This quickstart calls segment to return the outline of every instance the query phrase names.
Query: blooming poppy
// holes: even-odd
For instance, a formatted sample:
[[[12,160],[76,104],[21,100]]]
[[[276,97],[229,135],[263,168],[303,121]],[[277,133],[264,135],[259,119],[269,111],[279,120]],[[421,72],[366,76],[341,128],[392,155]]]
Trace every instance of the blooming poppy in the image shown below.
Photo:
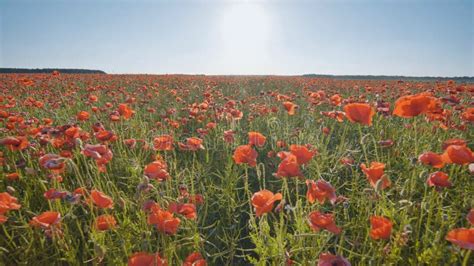
[[[446,149],[442,155],[444,162],[448,163],[452,163],[461,165],[468,164],[474,162],[474,155],[472,151],[467,147],[465,146],[455,145],[451,145],[446,148]]]
[[[263,147],[266,141],[266,137],[260,133],[258,132],[248,132],[248,144],[254,146],[259,147]]]
[[[235,131],[231,130],[228,130],[224,131],[224,141],[227,143],[233,143],[235,139],[234,137],[235,133]]]
[[[13,210],[17,210],[21,208],[21,206],[18,202],[17,198],[12,196],[7,192],[4,192],[0,193],[0,224],[1,224],[7,221],[7,217],[5,215],[8,211]]]
[[[258,217],[264,214],[272,211],[274,202],[282,200],[282,195],[283,194],[279,193],[274,194],[274,193],[268,190],[261,190],[261,191],[254,193],[251,199],[252,206],[254,207],[256,212],[256,216]]]
[[[168,208],[169,211],[175,213],[180,214],[184,216],[188,219],[192,219],[192,220],[196,219],[197,216],[196,212],[196,208],[195,204],[189,203],[170,203],[169,207]]]
[[[85,121],[89,119],[90,118],[90,114],[88,112],[84,111],[80,111],[77,115],[77,119],[80,121]]]
[[[296,156],[298,164],[303,165],[308,163],[313,157],[316,153],[316,151],[310,151],[306,146],[300,145],[296,145],[292,144],[294,145],[290,145],[290,152],[294,155]]]
[[[346,116],[351,122],[355,122],[370,126],[372,123],[372,118],[375,113],[375,110],[369,104],[361,103],[351,103],[344,106],[344,111]]]
[[[258,153],[253,149],[251,145],[242,145],[238,147],[237,147],[233,155],[234,162],[237,164],[247,164],[251,167],[255,167],[257,162],[256,159],[257,159]]]
[[[7,137],[0,139],[0,145],[5,145],[9,150],[14,151],[18,151],[26,149],[29,145],[28,139],[27,138],[22,136],[17,136],[19,137]]]
[[[439,171],[438,171],[429,175],[428,180],[427,178],[427,183],[430,187],[434,186],[439,187],[448,187],[452,186],[451,182],[447,179],[449,178],[447,174],[443,172]]]
[[[196,151],[200,149],[204,149],[204,146],[202,145],[203,141],[202,139],[195,137],[191,137],[186,139],[186,144],[180,143],[178,143],[179,147],[181,150]]]
[[[101,208],[113,208],[113,202],[112,198],[104,194],[103,192],[93,189],[90,194],[91,196],[91,198],[94,204]]]
[[[332,96],[331,95],[330,100],[332,105],[336,106],[340,106],[342,101],[342,97],[338,94],[336,94]]]
[[[62,173],[65,167],[65,158],[55,154],[47,154],[42,156],[39,159],[39,164],[44,168],[50,170],[55,173]]]
[[[385,174],[384,175],[385,164],[380,162],[371,162],[369,167],[367,167],[365,163],[362,163],[360,167],[366,176],[368,178],[369,182],[373,188],[376,188],[377,184],[378,181],[381,180],[381,189],[385,189],[391,185],[391,182]]]
[[[173,150],[173,144],[174,140],[172,136],[170,135],[161,135],[163,136],[156,137],[153,141],[154,149],[158,151],[168,151]]]
[[[341,256],[333,255],[330,253],[321,253],[319,257],[317,266],[351,266],[351,265],[348,260]]]
[[[151,254],[144,252],[136,252],[129,257],[128,262],[128,266],[166,266],[168,265],[167,260],[161,257],[158,253],[152,254]]]
[[[336,226],[334,219],[334,215],[331,213],[322,213],[318,211],[314,211],[309,214],[308,219],[309,224],[312,229],[317,232],[318,231],[322,229],[328,230],[330,232],[337,235],[341,232],[340,228]]]
[[[433,152],[425,152],[418,157],[418,160],[422,163],[426,165],[429,165],[435,168],[442,168],[445,164],[442,158],[442,156]]]
[[[283,105],[289,115],[294,115],[295,113],[295,111],[298,107],[299,106],[289,101],[285,101],[284,103],[283,101]]]
[[[315,203],[313,202],[317,199],[322,205],[324,203],[327,198],[333,205],[337,201],[337,197],[335,193],[335,189],[331,186],[331,184],[323,180],[317,180],[319,181],[315,182],[312,180],[306,180],[306,182],[308,189],[306,194],[307,200],[311,203]]]
[[[127,105],[125,104],[120,104],[118,107],[118,111],[120,115],[124,117],[126,120],[130,119],[135,112]]]
[[[400,97],[395,103],[393,114],[400,117],[408,118],[432,111],[437,107],[437,99],[426,93],[420,93],[422,94],[404,96]]]
[[[29,224],[34,227],[39,227],[43,229],[48,229],[53,226],[58,224],[60,220],[61,216],[59,212],[51,211],[47,211],[37,216],[33,217]]]
[[[449,139],[443,142],[442,147],[443,150],[446,150],[449,146],[453,145],[462,146],[467,146],[467,142],[465,140],[461,139],[453,138],[455,139]]]
[[[183,263],[183,266],[206,266],[207,264],[207,262],[203,259],[202,255],[198,252],[194,252],[187,256]]]
[[[81,153],[87,157],[90,157],[94,159],[99,169],[99,171],[104,172],[106,171],[105,164],[106,164],[112,159],[113,155],[110,149],[107,148],[107,146],[98,144],[96,145],[86,144],[83,149]]]
[[[105,231],[116,227],[116,223],[117,223],[113,215],[104,214],[97,217],[95,221],[95,228],[100,231]]]
[[[148,224],[150,224],[155,225],[159,232],[165,233],[169,235],[174,235],[177,231],[180,224],[180,219],[173,216],[173,213],[165,210],[163,210],[157,206],[153,206],[150,213],[148,217]]]
[[[446,240],[447,240],[454,244],[459,246],[460,247],[465,249],[474,250],[474,228],[459,228],[451,230],[448,234],[447,233]]]
[[[144,175],[148,177],[149,178],[154,179],[158,181],[163,181],[169,178],[170,178],[170,176],[167,170],[167,165],[164,161],[160,160],[156,160],[146,166],[144,170]]]
[[[380,216],[371,216],[370,219],[371,228],[370,233],[370,237],[375,240],[382,239],[388,239],[390,238],[393,224],[390,220],[384,217]]]
[[[284,177],[302,177],[301,169],[296,156],[290,153],[279,153],[279,156],[285,158],[279,163],[277,171],[274,175],[281,178]]]

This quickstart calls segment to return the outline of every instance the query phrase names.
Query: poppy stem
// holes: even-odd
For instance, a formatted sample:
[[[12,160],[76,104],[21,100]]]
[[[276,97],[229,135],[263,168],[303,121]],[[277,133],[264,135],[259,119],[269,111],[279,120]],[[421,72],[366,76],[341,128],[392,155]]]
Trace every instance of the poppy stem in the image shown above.
[[[471,250],[467,250],[467,251],[463,260],[462,265],[463,266],[467,266],[468,264],[469,259],[471,252]]]
[[[363,137],[362,128],[360,124],[358,126],[359,135],[360,139],[359,142],[361,146],[365,159],[366,163],[369,163],[366,149],[363,142]]]

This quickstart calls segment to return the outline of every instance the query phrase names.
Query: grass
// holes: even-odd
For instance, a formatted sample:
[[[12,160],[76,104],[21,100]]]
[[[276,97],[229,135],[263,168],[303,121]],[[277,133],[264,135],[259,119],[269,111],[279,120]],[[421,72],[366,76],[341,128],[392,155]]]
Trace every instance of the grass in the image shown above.
[[[471,251],[458,247],[445,240],[446,233],[454,228],[469,227],[466,215],[473,206],[474,183],[467,166],[448,165],[441,169],[448,174],[453,186],[439,191],[426,185],[428,175],[437,170],[417,162],[416,158],[425,151],[442,152],[441,143],[449,138],[474,139],[472,124],[467,124],[465,130],[443,129],[421,116],[405,119],[376,113],[371,127],[321,116],[321,111],[343,110],[324,99],[315,106],[308,101],[308,93],[322,90],[329,97],[337,93],[344,99],[367,99],[370,104],[379,99],[392,103],[403,94],[432,90],[437,97],[448,96],[447,88],[434,83],[382,81],[351,81],[290,77],[207,77],[203,76],[39,75],[1,75],[3,106],[14,98],[16,105],[10,108],[0,108],[13,116],[22,116],[25,122],[13,123],[15,128],[7,130],[8,118],[0,122],[0,137],[24,135],[25,128],[48,127],[42,120],[47,117],[53,119],[52,127],[75,125],[92,135],[86,140],[77,140],[69,147],[53,147],[51,133],[48,144],[39,145],[41,134],[28,136],[30,147],[21,151],[11,151],[2,146],[4,160],[0,192],[11,191],[22,206],[7,213],[8,221],[0,225],[0,261],[7,265],[92,264],[123,265],[134,252],[160,253],[171,265],[178,265],[192,252],[200,252],[209,265],[283,265],[290,259],[297,265],[315,265],[321,253],[326,252],[343,256],[354,265],[472,265],[474,261]],[[333,205],[307,202],[305,181],[297,178],[280,179],[273,176],[281,159],[267,156],[268,152],[287,150],[276,146],[279,139],[291,144],[309,144],[318,150],[318,154],[302,170],[305,179],[328,181],[336,190],[336,195],[348,198],[346,202]],[[197,220],[190,220],[178,214],[181,222],[176,235],[165,235],[147,223],[147,213],[141,209],[146,200],[154,200],[165,209],[170,202],[176,202],[184,185],[191,194],[202,194],[205,204],[197,206]],[[92,127],[98,121],[119,138],[108,144],[114,157],[106,166],[108,172],[100,173],[94,160],[81,154],[81,148],[87,143],[100,143],[92,134]],[[100,209],[91,204],[73,203],[67,199],[47,200],[42,194],[50,188],[72,192],[79,187],[98,189],[114,200],[114,209]],[[257,131],[268,137],[265,146],[258,149],[257,167],[235,164],[232,158],[235,147],[246,144],[248,131]],[[202,137],[205,149],[193,152],[177,149],[165,152],[152,150],[152,138],[169,133],[180,143],[190,136]],[[256,218],[250,196],[263,189],[282,193],[284,204],[279,212],[275,211]],[[158,153],[166,161],[171,178],[163,182],[149,181],[154,187],[148,192],[139,192],[137,186],[145,181],[143,169]],[[73,156],[67,160],[62,183],[48,179],[50,172],[39,165],[39,154],[51,153],[58,154],[63,150],[70,150]],[[392,185],[383,191],[371,187],[359,165],[374,161],[384,162]],[[44,231],[28,224],[33,217],[49,209],[61,213],[61,236],[47,237]],[[335,213],[335,223],[342,229],[341,234],[335,235],[325,230],[315,232],[308,226],[307,215],[314,210]],[[369,218],[373,214],[389,218],[394,224],[389,240],[372,240],[369,235],[370,227]],[[114,216],[118,227],[105,231],[94,229],[95,217],[106,213]],[[108,115],[126,101],[136,113],[130,118],[112,122]],[[277,94],[287,95],[300,108],[290,117],[276,98]],[[225,103],[235,99],[237,109],[243,112],[242,120],[225,119]],[[465,90],[457,95],[461,100],[460,106],[468,106],[472,96]],[[223,141],[224,129],[237,132],[233,144]],[[207,122],[217,122],[216,128],[201,136],[195,130],[206,127]],[[194,106],[204,102],[209,104],[208,110],[200,109],[197,116],[188,115]],[[77,121],[76,116],[79,111],[87,111],[92,115],[88,121]],[[460,125],[459,111],[445,104],[446,109],[453,110],[453,124]],[[124,139],[144,140],[132,149],[124,144]],[[342,157],[352,157],[355,162],[351,167],[339,163]],[[377,142],[391,138],[395,142],[392,147],[381,147]],[[40,108],[28,105],[29,97],[45,104]],[[4,177],[13,171],[20,174],[19,180],[9,180]],[[27,77],[35,83],[30,86],[23,85],[21,77]],[[96,95],[100,101],[93,103],[88,101],[89,95]],[[169,120],[180,122],[178,129],[170,126]],[[92,106],[104,109],[97,112],[92,112]],[[322,133],[325,127],[331,129],[329,134]],[[156,109],[155,113],[147,112],[148,108]]]

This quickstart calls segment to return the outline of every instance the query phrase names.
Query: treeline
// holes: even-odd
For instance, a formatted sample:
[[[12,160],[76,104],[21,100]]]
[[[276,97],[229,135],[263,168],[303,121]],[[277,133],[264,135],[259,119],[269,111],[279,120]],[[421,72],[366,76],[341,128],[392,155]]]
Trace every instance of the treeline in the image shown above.
[[[464,83],[474,83],[474,77],[463,76],[461,77],[441,77],[419,76],[400,76],[378,75],[336,75],[314,74],[306,74],[302,77],[323,78],[328,78],[350,80],[392,80],[415,81],[442,81],[453,80],[457,82]]]
[[[57,71],[61,73],[72,74],[106,74],[106,72],[100,70],[80,69],[73,69],[51,68],[32,69],[22,68],[0,68],[0,73],[25,73],[29,74],[40,73],[52,73],[53,71]]]

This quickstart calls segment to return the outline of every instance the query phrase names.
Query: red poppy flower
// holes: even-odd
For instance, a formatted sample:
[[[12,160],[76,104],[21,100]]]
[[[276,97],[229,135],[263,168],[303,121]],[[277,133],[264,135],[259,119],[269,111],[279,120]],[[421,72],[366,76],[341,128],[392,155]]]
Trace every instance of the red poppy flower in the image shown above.
[[[173,144],[174,140],[172,136],[170,135],[161,135],[163,136],[156,137],[153,141],[154,149],[160,151],[168,151],[173,150]]]
[[[194,252],[187,256],[183,263],[183,266],[206,266],[207,264],[207,262],[203,259],[202,255],[198,252]]]
[[[170,203],[169,207],[168,208],[169,211],[175,213],[180,214],[184,216],[188,219],[192,219],[193,220],[197,218],[196,210],[196,206],[194,204],[190,203]]]
[[[14,151],[18,151],[26,149],[29,145],[29,143],[26,137],[20,136],[18,137],[7,137],[0,139],[0,145],[5,145],[9,150]]]
[[[89,119],[90,118],[90,114],[88,112],[84,111],[80,111],[77,115],[77,119],[80,121],[85,121]]]
[[[180,224],[180,219],[173,216],[173,213],[168,211],[163,210],[156,206],[151,208],[151,211],[148,217],[148,224],[150,224],[155,225],[159,232],[165,233],[169,235],[174,235],[177,231]]]
[[[446,149],[442,155],[444,162],[448,163],[452,163],[461,165],[468,164],[474,162],[474,155],[472,151],[467,147],[465,146],[455,145],[451,145],[446,148]]]
[[[144,175],[148,177],[149,178],[154,179],[158,181],[162,181],[166,180],[171,177],[167,171],[167,165],[164,161],[160,160],[156,160],[146,166],[144,170]]]
[[[53,226],[58,224],[60,220],[61,216],[59,212],[51,211],[47,211],[37,216],[33,217],[29,224],[34,227],[39,227],[43,229],[48,229]]]
[[[427,179],[427,183],[430,187],[434,186],[439,187],[448,187],[452,186],[451,182],[447,179],[449,178],[447,174],[443,172],[439,171],[438,171],[429,175],[429,178]]]
[[[370,219],[371,228],[370,233],[370,237],[375,240],[382,239],[388,239],[390,238],[393,224],[390,220],[384,217],[380,216],[371,216]]]
[[[344,106],[344,111],[346,116],[351,122],[355,122],[370,126],[372,123],[372,118],[375,113],[375,109],[368,104],[362,103],[352,103]]]
[[[452,230],[447,234],[446,239],[447,240],[454,244],[459,246],[460,247],[465,249],[474,250],[474,228],[460,228]]]
[[[294,115],[295,113],[295,111],[298,107],[299,106],[291,102],[287,101],[286,101],[282,103],[284,104],[283,105],[289,115]]]
[[[429,165],[435,168],[442,168],[445,164],[442,158],[442,156],[433,152],[425,152],[418,157],[418,160],[422,163],[426,165]]]
[[[272,194],[274,193],[268,190],[261,190],[261,191],[254,193],[251,199],[252,206],[254,207],[256,212],[256,216],[258,217],[265,213],[271,212],[273,208],[273,205],[275,201],[279,201],[283,198],[281,193]]]
[[[130,256],[128,260],[128,266],[167,266],[168,264],[166,259],[160,257],[159,253],[151,254],[144,252],[137,252]]]
[[[120,115],[124,117],[126,120],[130,119],[135,112],[129,107],[125,104],[120,104],[118,107],[118,111]]]
[[[100,231],[105,231],[116,227],[116,223],[117,223],[114,217],[111,215],[104,214],[97,217],[95,223],[95,228]]]
[[[292,144],[294,145],[290,145],[290,152],[297,157],[297,160],[298,164],[303,165],[309,162],[313,157],[316,153],[316,151],[310,151],[306,146],[300,145],[296,145]]]
[[[7,221],[7,217],[5,215],[8,211],[13,210],[17,210],[21,208],[21,206],[18,202],[17,198],[12,196],[7,192],[2,192],[4,193],[0,193],[0,224],[1,224]]]
[[[280,158],[284,158],[280,163],[278,167],[277,171],[274,175],[281,178],[284,177],[301,177],[303,176],[300,169],[300,165],[298,163],[297,157],[294,155],[290,153],[279,153]]]
[[[258,153],[253,149],[251,145],[242,145],[238,147],[235,149],[233,157],[235,163],[238,164],[247,164],[251,167],[255,167],[257,162],[256,159],[257,159]]]
[[[378,181],[381,180],[381,189],[385,189],[391,185],[391,181],[388,178],[384,173],[385,165],[384,163],[376,162],[371,162],[370,167],[367,167],[365,163],[362,163],[361,166],[362,171],[364,172],[369,181],[369,182],[373,188],[376,188],[377,184]]]
[[[101,208],[113,208],[113,202],[112,198],[111,198],[103,193],[103,192],[93,189],[90,194],[91,194],[91,198],[94,204]]]
[[[329,231],[336,235],[340,233],[341,229],[335,225],[334,216],[332,213],[322,213],[318,211],[314,211],[309,214],[308,219],[309,224],[312,229],[317,232],[318,231],[322,229],[328,230]]]
[[[426,93],[421,93],[421,94],[405,96],[400,97],[395,103],[395,107],[393,113],[395,115],[401,117],[408,118],[420,115],[421,114],[433,111],[437,108],[437,99]]]
[[[308,189],[306,194],[307,200],[311,203],[315,203],[313,202],[317,199],[322,205],[324,203],[327,198],[333,205],[337,201],[337,197],[335,193],[335,189],[327,182],[323,180],[317,180],[319,181],[315,182],[312,180],[306,180],[306,182]]]
[[[248,144],[254,146],[259,147],[263,147],[266,141],[266,137],[260,133],[258,132],[248,132]]]

